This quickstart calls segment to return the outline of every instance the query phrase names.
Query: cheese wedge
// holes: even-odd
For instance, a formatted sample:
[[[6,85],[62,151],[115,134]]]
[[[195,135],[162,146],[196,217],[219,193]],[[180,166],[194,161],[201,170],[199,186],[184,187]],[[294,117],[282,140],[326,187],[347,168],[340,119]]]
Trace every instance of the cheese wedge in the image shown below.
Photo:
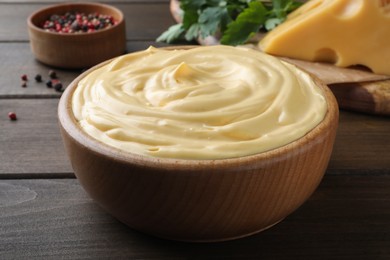
[[[268,34],[260,41],[259,46],[264,52],[274,55],[288,57],[303,60],[329,62],[341,67],[346,67],[354,65],[362,65],[367,67],[375,73],[390,75],[390,0],[311,0],[289,15],[286,21]]]

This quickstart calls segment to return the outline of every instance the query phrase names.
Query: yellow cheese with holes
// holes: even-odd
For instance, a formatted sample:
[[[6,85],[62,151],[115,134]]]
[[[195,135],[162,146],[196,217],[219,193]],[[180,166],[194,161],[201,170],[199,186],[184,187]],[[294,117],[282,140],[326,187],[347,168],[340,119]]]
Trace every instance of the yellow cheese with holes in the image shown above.
[[[341,68],[356,65],[362,65],[367,67],[375,73],[390,75],[390,0],[311,0],[292,13],[285,22],[272,31],[259,43],[259,47],[265,52],[274,55],[312,61],[320,61],[333,63]]]

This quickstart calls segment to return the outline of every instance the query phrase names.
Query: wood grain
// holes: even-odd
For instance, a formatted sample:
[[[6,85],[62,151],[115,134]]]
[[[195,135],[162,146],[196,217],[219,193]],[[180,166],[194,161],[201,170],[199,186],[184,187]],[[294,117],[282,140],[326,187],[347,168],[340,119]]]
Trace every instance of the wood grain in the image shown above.
[[[330,86],[338,101],[340,108],[360,112],[381,115],[390,115],[390,83],[389,76],[385,75],[376,75],[365,69],[359,68],[341,68],[328,63],[314,62],[293,59],[285,57],[279,57],[282,59],[304,69],[317,77]],[[174,20],[179,24],[182,20],[180,2],[177,0],[170,0],[170,11]],[[266,35],[263,33],[258,33],[248,41],[247,47],[262,51],[258,47],[258,42]],[[215,36],[209,36],[204,39],[198,37],[198,42],[202,45],[215,45],[219,44],[219,38]]]
[[[335,95],[337,99],[340,106],[345,109],[348,110],[381,115],[390,115],[390,80],[383,80],[385,81],[363,82],[357,83],[337,84],[329,85]]]
[[[43,98],[56,97],[60,97],[61,94],[53,89],[47,88],[45,81],[49,79],[48,74],[52,68],[36,61],[31,51],[28,43],[0,43],[0,98],[27,98],[39,97]],[[72,70],[65,70],[55,69],[64,87],[65,87],[82,71]],[[21,80],[20,78],[22,74],[26,74],[29,78],[26,88],[21,87]],[[41,83],[36,83],[34,79],[36,74],[41,74],[44,81]]]
[[[81,70],[67,70],[55,68],[43,64],[35,60],[28,43],[22,43],[0,43],[0,99],[5,98],[47,98],[60,97],[61,94],[53,90],[46,87],[44,83],[36,83],[33,78],[38,73],[43,76],[44,80],[48,80],[48,72],[53,69],[56,71],[61,81],[65,87],[75,78],[81,73]],[[167,45],[162,43],[157,43],[153,41],[129,41],[127,44],[127,52],[131,52],[145,49],[151,45],[158,47]],[[27,88],[21,88],[21,74],[26,74],[30,79]]]
[[[73,172],[65,155],[57,124],[57,109],[58,99],[0,99],[0,177],[18,177],[35,176],[40,173],[49,173],[56,176],[64,173],[69,174]],[[332,156],[328,168],[327,174],[382,174],[390,172],[390,121],[387,117],[372,116],[343,111],[340,114],[340,123]],[[15,122],[10,121],[7,116],[8,112],[14,110],[20,119]]]
[[[126,21],[126,34],[128,40],[147,41],[154,40],[171,25],[174,23],[169,11],[169,3],[161,2],[152,2],[148,3],[136,3],[132,4],[114,3],[112,5],[122,10]],[[0,41],[4,42],[17,41],[29,41],[27,30],[27,19],[30,14],[48,4],[36,3],[22,4],[0,3],[0,24],[5,24],[8,26],[0,26]]]
[[[390,121],[388,117],[374,116],[345,111],[340,114],[340,122],[335,145],[331,159],[328,168],[329,172],[346,174],[353,172],[362,174],[366,173],[377,174],[390,174]]]
[[[36,59],[51,66],[69,69],[81,69],[88,68],[106,60],[116,57],[125,53],[126,45],[126,33],[124,16],[120,10],[110,5],[105,5],[98,3],[65,3],[41,9],[33,13],[28,19],[28,29],[31,49],[34,54]],[[93,33],[82,33],[84,34],[73,33],[67,34],[47,32],[39,28],[52,14],[64,14],[68,12],[72,12],[75,10],[88,14],[95,13],[107,15],[113,18],[116,22],[115,26],[112,26],[103,30],[98,30]]]
[[[46,99],[4,100],[0,100],[0,109],[1,113],[0,122],[0,175],[4,178],[8,178],[12,176],[26,177],[30,174],[39,174],[59,176],[73,176],[72,170],[69,163],[64,150],[59,133],[57,121],[57,109],[58,99]],[[7,116],[8,111],[14,111],[17,115],[18,121],[10,121]]]
[[[110,149],[86,134],[79,126],[72,112],[72,96],[82,78],[78,77],[68,88],[61,98],[58,109],[60,128],[67,153],[77,177],[82,185],[95,200],[114,216],[135,229],[161,237],[184,241],[218,241],[229,240],[255,233],[265,229],[279,222],[306,201],[319,184],[326,170],[336,135],[339,116],[337,102],[329,89],[319,80],[315,82],[316,86],[323,91],[327,106],[327,113],[320,123],[303,137],[282,147],[251,156],[218,160],[178,160],[174,158],[157,158],[129,153],[123,153]],[[86,73],[90,73],[100,68],[96,67]]]
[[[121,224],[98,207],[85,193],[75,179],[61,180],[0,180],[0,245],[0,259],[205,259],[371,259],[390,259],[390,206],[390,176],[326,176],[319,188],[303,206],[282,222],[267,231],[251,237],[229,242],[209,244],[200,244],[182,243],[162,240],[138,233]]]
[[[0,259],[358,259],[390,259],[390,158],[390,125],[388,118],[365,115],[341,111],[340,124],[335,147],[325,178],[310,200],[284,221],[273,228],[256,236],[231,242],[214,244],[191,244],[174,242],[152,238],[129,229],[101,210],[86,194],[75,179],[56,179],[61,178],[73,178],[73,172],[63,150],[58,130],[56,114],[59,94],[38,85],[31,84],[27,89],[20,88],[20,73],[32,74],[40,72],[45,76],[49,68],[35,61],[29,49],[26,21],[28,15],[39,7],[63,1],[57,0],[0,0],[0,180],[0,215]],[[154,43],[154,38],[167,28],[173,21],[168,11],[169,0],[109,0],[105,2],[123,7],[128,18],[127,41],[128,51],[141,50]],[[80,71],[58,71],[61,78],[67,85]],[[15,110],[20,118],[15,122],[9,121],[7,114],[9,110]],[[22,178],[35,178],[35,180],[26,180]]]
[[[65,177],[72,178],[73,172],[64,154],[58,131],[56,115],[59,94],[32,84],[26,90],[19,87],[19,78],[21,73],[33,74],[39,72],[45,76],[49,68],[35,62],[30,53],[25,20],[30,13],[43,5],[60,2],[55,0],[0,0],[0,179],[10,178],[14,180],[0,180],[0,259],[358,259],[390,259],[390,164],[390,127],[388,118],[365,115],[341,111],[340,124],[332,158],[325,178],[310,200],[284,221],[267,231],[255,236],[231,242],[214,244],[196,244],[180,243],[157,239],[130,230],[100,209],[86,194],[75,179],[52,179]],[[128,29],[128,51],[144,49],[172,22],[167,8],[169,0],[109,0],[105,2],[126,6],[127,14],[136,13],[134,21]],[[78,75],[79,71],[59,71],[62,81],[69,82]],[[8,120],[7,113],[11,109],[18,113],[19,120],[15,123]],[[39,178],[34,180],[24,180],[20,178]]]

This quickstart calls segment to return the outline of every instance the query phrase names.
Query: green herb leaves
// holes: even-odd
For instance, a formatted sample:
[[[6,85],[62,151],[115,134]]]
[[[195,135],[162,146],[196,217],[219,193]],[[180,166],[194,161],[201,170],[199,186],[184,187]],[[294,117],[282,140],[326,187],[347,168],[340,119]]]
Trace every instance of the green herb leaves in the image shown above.
[[[180,7],[183,12],[182,23],[171,26],[168,30],[158,37],[157,41],[171,43],[178,40],[183,40],[190,41],[211,36],[220,36],[221,44],[232,45],[238,45],[246,42],[252,36],[261,29],[271,30],[284,21],[288,13],[296,9],[301,3],[291,0],[272,0],[272,2],[265,0],[261,1],[257,0],[180,0]]]
[[[221,44],[232,45],[238,45],[247,41],[255,33],[259,31],[259,30],[266,21],[267,10],[261,2],[254,1],[250,2],[248,8],[247,8],[237,16],[237,19],[229,24],[221,39]]]
[[[273,0],[272,3],[273,3],[273,7],[270,11],[267,19],[264,25],[266,30],[269,31],[273,29],[284,21],[289,13],[293,11],[299,7],[302,3],[300,2],[289,0],[279,0],[277,1]]]

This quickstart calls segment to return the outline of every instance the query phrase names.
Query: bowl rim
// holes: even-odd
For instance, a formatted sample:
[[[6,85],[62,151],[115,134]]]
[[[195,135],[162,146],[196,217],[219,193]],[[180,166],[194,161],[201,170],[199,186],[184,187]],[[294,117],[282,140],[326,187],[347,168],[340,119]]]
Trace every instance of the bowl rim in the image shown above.
[[[164,158],[141,155],[125,151],[108,145],[92,137],[82,130],[74,116],[71,103],[72,97],[79,81],[92,71],[101,67],[109,63],[113,59],[109,59],[85,71],[70,83],[62,95],[58,105],[58,117],[60,126],[74,141],[93,152],[122,162],[135,164],[145,168],[163,169],[170,170],[197,170],[208,169],[215,166],[228,172],[235,166],[240,165],[242,170],[244,164],[253,169],[254,165],[247,162],[256,162],[256,166],[265,163],[268,159],[277,160],[283,160],[294,153],[300,153],[299,148],[319,139],[324,132],[328,132],[333,127],[337,128],[339,115],[339,110],[337,101],[333,94],[326,84],[311,74],[293,64],[292,65],[303,71],[311,76],[317,85],[322,91],[326,101],[327,107],[327,111],[322,121],[309,131],[303,136],[285,145],[269,150],[260,153],[238,157],[218,159],[192,159]],[[190,46],[174,46],[163,49],[185,49]],[[195,46],[200,48],[203,46]]]
[[[107,4],[102,3],[86,2],[64,2],[66,3],[55,4],[43,7],[35,11],[27,17],[27,21],[28,27],[33,30],[50,35],[61,37],[88,37],[88,35],[94,35],[108,31],[113,29],[119,26],[124,23],[124,15],[122,11],[118,8],[114,6]],[[38,16],[43,12],[50,11],[50,10],[64,7],[68,7],[70,6],[82,6],[99,7],[109,9],[117,14],[119,18],[116,24],[110,27],[86,33],[59,33],[55,32],[47,31],[41,28],[37,25],[33,23],[33,19]]]

